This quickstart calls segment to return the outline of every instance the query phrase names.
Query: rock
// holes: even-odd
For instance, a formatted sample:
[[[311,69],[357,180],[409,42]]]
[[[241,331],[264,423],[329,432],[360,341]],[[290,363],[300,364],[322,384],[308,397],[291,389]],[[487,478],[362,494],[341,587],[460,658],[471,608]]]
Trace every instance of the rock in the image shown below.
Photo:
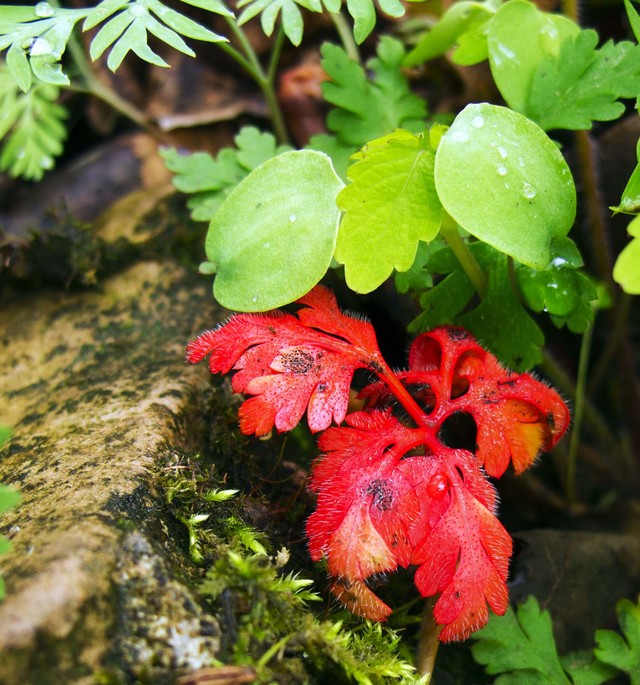
[[[4,367],[0,380],[0,422],[13,426],[15,435],[0,454],[0,482],[20,489],[23,503],[0,519],[0,533],[12,534],[13,552],[0,558],[0,569],[7,584],[7,597],[0,605],[0,685],[93,684],[95,674],[117,662],[124,681],[171,682],[177,668],[197,668],[210,662],[218,647],[218,623],[195,603],[189,585],[176,570],[178,550],[164,506],[163,494],[154,487],[152,472],[160,457],[173,449],[195,454],[203,447],[209,378],[202,368],[187,368],[182,360],[185,341],[222,316],[215,313],[209,283],[170,263],[142,262],[104,282],[100,292],[37,294],[17,299],[4,309],[0,322]]]
[[[618,629],[614,604],[624,597],[635,600],[640,590],[640,539],[632,535],[605,533],[547,530],[533,530],[514,535],[516,550],[511,576],[510,589],[512,601],[517,604],[525,600],[528,595],[534,594],[542,607],[551,613],[557,645],[560,655],[572,650],[592,648],[595,629]]]

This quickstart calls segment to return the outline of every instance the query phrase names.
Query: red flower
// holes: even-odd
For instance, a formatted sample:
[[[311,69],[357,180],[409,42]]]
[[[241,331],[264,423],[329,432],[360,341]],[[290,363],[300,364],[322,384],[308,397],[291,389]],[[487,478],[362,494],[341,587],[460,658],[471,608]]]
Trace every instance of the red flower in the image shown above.
[[[555,445],[569,425],[569,410],[556,392],[529,375],[508,372],[462,328],[442,327],[418,337],[411,347],[408,372],[393,373],[380,354],[371,324],[340,312],[332,293],[320,285],[299,301],[302,307],[295,316],[281,313],[235,315],[225,324],[198,337],[187,346],[187,361],[194,364],[208,355],[212,373],[236,372],[231,383],[234,390],[251,396],[240,408],[240,429],[247,434],[292,429],[306,412],[311,431],[325,431],[318,440],[322,454],[314,464],[310,486],[317,495],[317,507],[306,525],[312,559],[325,558],[334,580],[332,591],[351,611],[371,620],[384,620],[392,610],[370,590],[366,581],[373,575],[415,564],[415,584],[423,596],[439,595],[433,611],[444,641],[463,639],[488,621],[488,604],[497,615],[505,612],[508,601],[506,582],[512,541],[495,516],[496,495],[485,474],[499,478],[511,462],[517,474],[528,468],[539,454]],[[440,438],[446,420],[459,413],[471,416],[477,428],[475,452],[447,447]],[[347,415],[348,394],[355,369],[366,368],[381,379],[361,391],[366,409]],[[402,420],[391,413],[398,401],[408,416]]]

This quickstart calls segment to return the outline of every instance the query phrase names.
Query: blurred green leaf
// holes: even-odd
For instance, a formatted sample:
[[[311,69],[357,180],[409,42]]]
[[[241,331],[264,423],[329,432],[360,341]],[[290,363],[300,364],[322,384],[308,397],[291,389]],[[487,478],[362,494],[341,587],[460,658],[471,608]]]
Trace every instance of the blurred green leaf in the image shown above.
[[[636,604],[627,599],[621,599],[616,606],[616,612],[621,630],[623,635],[607,630],[597,630],[595,635],[597,646],[594,652],[598,660],[623,671],[629,676],[631,685],[640,685],[640,601]]]
[[[636,295],[640,293],[640,217],[636,217],[631,222],[627,228],[629,234],[633,239],[623,250],[618,257],[614,266],[613,273],[613,278],[622,287],[625,292]]]

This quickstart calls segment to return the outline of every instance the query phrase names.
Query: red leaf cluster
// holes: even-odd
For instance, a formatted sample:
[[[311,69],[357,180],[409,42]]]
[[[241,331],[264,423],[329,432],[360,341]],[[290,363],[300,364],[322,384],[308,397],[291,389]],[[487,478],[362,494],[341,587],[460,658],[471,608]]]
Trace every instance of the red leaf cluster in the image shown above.
[[[554,390],[527,374],[516,374],[506,370],[462,328],[442,327],[418,337],[410,348],[409,371],[394,373],[381,356],[371,323],[341,313],[332,293],[320,285],[299,301],[301,309],[294,315],[277,312],[235,315],[225,324],[200,336],[187,346],[187,361],[194,364],[208,355],[212,373],[236,372],[232,380],[233,391],[250,395],[240,408],[240,426],[243,433],[261,435],[273,429],[292,430],[306,412],[311,431],[324,431],[318,440],[322,454],[314,464],[310,486],[317,495],[317,507],[306,525],[312,559],[325,558],[333,580],[332,591],[352,612],[373,620],[384,620],[392,610],[372,592],[368,584],[372,577],[401,567],[416,566],[415,584],[423,596],[439,595],[434,608],[435,621],[443,626],[440,638],[444,641],[463,639],[487,622],[489,605],[497,615],[505,612],[508,600],[506,581],[512,545],[510,537],[495,516],[496,494],[486,475],[500,477],[511,463],[517,474],[528,468],[539,454],[555,445],[569,425],[569,410]],[[476,430],[475,451],[448,447],[441,438],[448,419],[461,413],[472,417]],[[359,393],[365,402],[364,410],[347,414],[348,395],[354,371],[366,368],[380,379]],[[403,411],[399,417],[393,412],[399,404]]]

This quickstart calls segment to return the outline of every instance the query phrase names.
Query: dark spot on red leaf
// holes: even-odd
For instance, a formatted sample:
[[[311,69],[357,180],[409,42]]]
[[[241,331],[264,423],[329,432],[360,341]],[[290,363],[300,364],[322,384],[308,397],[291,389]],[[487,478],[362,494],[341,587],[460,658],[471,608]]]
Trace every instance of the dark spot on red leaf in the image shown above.
[[[314,356],[310,353],[299,349],[297,349],[282,355],[282,362],[284,367],[295,374],[306,374],[309,370],[313,368],[315,361]]]
[[[371,482],[366,492],[369,495],[373,495],[373,506],[379,510],[386,511],[391,508],[393,501],[393,490],[389,488],[386,481],[382,479],[377,479]]]

